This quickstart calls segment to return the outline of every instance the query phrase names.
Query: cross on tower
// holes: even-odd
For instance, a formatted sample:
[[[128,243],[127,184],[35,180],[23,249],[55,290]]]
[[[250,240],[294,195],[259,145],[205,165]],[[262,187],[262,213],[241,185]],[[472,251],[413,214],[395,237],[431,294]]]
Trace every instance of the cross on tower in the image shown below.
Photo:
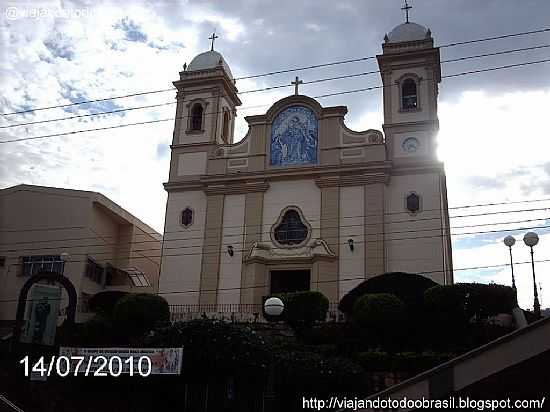
[[[408,4],[407,0],[403,0],[405,1],[405,5],[400,9],[403,10],[404,10],[406,14],[406,23],[409,23],[409,10],[412,9],[412,6],[408,5]]]
[[[214,45],[215,39],[216,39],[220,36],[216,36],[215,30],[214,32],[213,32],[211,37],[208,38],[211,40],[212,40],[211,45],[211,51],[215,50],[214,49]]]
[[[298,88],[300,84],[304,84],[303,83],[302,79],[301,81],[296,75],[295,80],[296,81],[290,82],[292,83],[290,84],[295,86],[295,95],[298,95]]]

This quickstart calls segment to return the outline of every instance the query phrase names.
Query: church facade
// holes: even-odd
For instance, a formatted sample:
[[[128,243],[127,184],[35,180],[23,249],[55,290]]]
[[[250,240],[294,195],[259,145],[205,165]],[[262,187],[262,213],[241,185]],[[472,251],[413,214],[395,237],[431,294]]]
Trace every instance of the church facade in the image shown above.
[[[259,304],[269,294],[300,290],[319,290],[333,303],[362,281],[386,272],[399,271],[422,274],[441,284],[453,283],[451,248],[444,165],[436,157],[438,86],[441,80],[439,52],[429,30],[417,24],[408,22],[398,26],[385,37],[382,54],[377,56],[383,85],[384,130],[352,131],[345,124],[346,106],[323,107],[318,101],[298,93],[275,102],[265,114],[245,117],[249,127],[247,135],[234,144],[234,122],[240,102],[230,68],[222,55],[213,50],[197,55],[174,84],[177,89],[177,107],[171,154],[169,180],[164,186],[168,193],[159,292],[172,304],[212,305],[235,304]]]

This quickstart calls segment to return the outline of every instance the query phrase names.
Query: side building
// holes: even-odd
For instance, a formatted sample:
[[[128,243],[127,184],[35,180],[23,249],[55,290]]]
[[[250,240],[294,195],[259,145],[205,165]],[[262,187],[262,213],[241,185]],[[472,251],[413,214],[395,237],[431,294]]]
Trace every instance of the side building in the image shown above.
[[[106,197],[96,192],[27,185],[20,185],[0,190],[0,322],[8,327],[15,318],[20,290],[30,277],[42,271],[51,271],[63,274],[71,281],[78,295],[78,305],[77,320],[86,318],[88,298],[99,292],[109,290],[156,293],[158,289],[161,237],[159,233]]]

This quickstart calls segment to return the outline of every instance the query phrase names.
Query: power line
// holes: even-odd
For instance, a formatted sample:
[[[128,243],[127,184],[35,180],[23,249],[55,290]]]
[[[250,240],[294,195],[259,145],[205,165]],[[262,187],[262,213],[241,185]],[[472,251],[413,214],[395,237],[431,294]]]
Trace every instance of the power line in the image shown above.
[[[179,101],[190,101],[184,98],[171,102],[118,109],[94,113],[91,113],[60,118],[43,120],[26,122],[8,125],[0,126],[0,129],[4,129],[53,122],[69,120],[80,118],[114,114],[130,111],[159,107],[176,104]],[[527,51],[550,47],[550,44],[542,45],[508,50],[497,52],[468,56],[447,60],[441,61],[442,64],[445,63],[460,61],[491,56],[501,55],[523,51]],[[303,85],[320,83],[330,81],[346,79],[365,76],[367,75],[380,73],[380,69],[372,71],[312,80],[302,82]],[[271,90],[290,87],[293,85],[287,84],[273,86],[237,92],[237,94],[244,94],[268,91]],[[209,97],[206,99],[214,99],[225,94],[220,94],[215,96]],[[243,107],[238,110],[246,110],[253,107]],[[218,114],[221,112],[215,112],[207,114]],[[171,90],[177,90],[175,88]]]
[[[54,137],[64,136],[81,133],[114,129],[132,126],[158,123],[178,119],[177,116],[173,118],[159,119],[103,127],[87,129],[37,136],[0,141],[0,144],[11,143],[21,141],[33,140]],[[550,59],[545,59],[543,60],[533,61],[507,65],[483,69],[469,71],[443,76],[441,78],[452,78],[467,75],[485,72],[507,69],[530,65],[550,62]],[[385,87],[398,86],[394,84],[385,86],[383,85],[332,93],[312,97],[313,99],[317,99],[341,95],[380,89]],[[190,116],[186,115],[179,118],[180,120],[181,119]],[[221,111],[210,113],[213,114],[219,114]]]
[[[168,89],[164,89],[134,93],[106,98],[88,100],[66,104],[49,106],[6,113],[1,114],[4,116],[21,114],[43,110],[58,108],[63,108],[90,103],[94,103],[111,100],[133,97],[150,94],[162,93],[175,90],[173,87]],[[255,75],[238,77],[234,79],[235,81],[269,76],[273,75],[293,72],[319,68],[368,60],[376,58],[376,55],[353,59],[343,60],[327,63],[269,72]],[[438,48],[445,48],[468,44],[483,42],[513,37],[523,36],[541,33],[550,31],[550,27],[536,30],[503,35],[452,43],[442,45]]]
[[[194,289],[165,292],[158,292],[157,295],[165,295],[190,293],[211,292],[230,291],[264,288],[271,286],[267,284],[260,284],[262,285],[257,285],[233,287],[229,287],[213,289]],[[457,268],[453,269],[453,272],[458,271],[466,271],[475,270],[490,269],[510,266],[509,262],[504,264],[485,265],[469,267]],[[334,279],[320,280],[311,283],[315,284],[320,284],[342,282],[347,282],[357,280],[368,280],[363,276],[358,276],[356,277]],[[423,275],[435,274],[444,272],[446,270],[442,269],[441,270],[423,271],[418,272],[418,274]],[[18,302],[18,299],[5,299],[0,301],[0,303],[7,303]],[[530,259],[529,261],[515,262],[514,265],[524,265],[531,264]],[[544,259],[540,260],[535,260],[534,263],[546,263],[550,262],[550,259]],[[369,274],[369,277],[382,275],[385,273],[377,273],[375,274]],[[63,297],[49,300],[64,300]],[[26,299],[25,302],[33,301],[33,299]]]

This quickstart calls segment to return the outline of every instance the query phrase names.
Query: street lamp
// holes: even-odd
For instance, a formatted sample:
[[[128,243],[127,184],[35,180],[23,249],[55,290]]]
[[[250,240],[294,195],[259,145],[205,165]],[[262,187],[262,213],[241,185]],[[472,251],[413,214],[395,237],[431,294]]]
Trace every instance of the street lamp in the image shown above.
[[[534,232],[529,232],[525,234],[523,239],[525,244],[530,248],[531,253],[532,267],[534,287],[534,313],[537,318],[540,317],[540,304],[538,298],[538,293],[536,283],[534,261],[534,256],[533,247],[539,243],[539,239],[538,235]]]
[[[513,264],[512,251],[512,247],[515,243],[516,241],[514,237],[510,235],[509,235],[504,238],[504,244],[509,248],[510,260],[512,279],[512,288],[517,291],[515,283],[514,272]]]
[[[282,313],[284,309],[284,305],[281,299],[276,297],[271,297],[265,301],[264,306],[265,313],[270,316],[280,316]]]

